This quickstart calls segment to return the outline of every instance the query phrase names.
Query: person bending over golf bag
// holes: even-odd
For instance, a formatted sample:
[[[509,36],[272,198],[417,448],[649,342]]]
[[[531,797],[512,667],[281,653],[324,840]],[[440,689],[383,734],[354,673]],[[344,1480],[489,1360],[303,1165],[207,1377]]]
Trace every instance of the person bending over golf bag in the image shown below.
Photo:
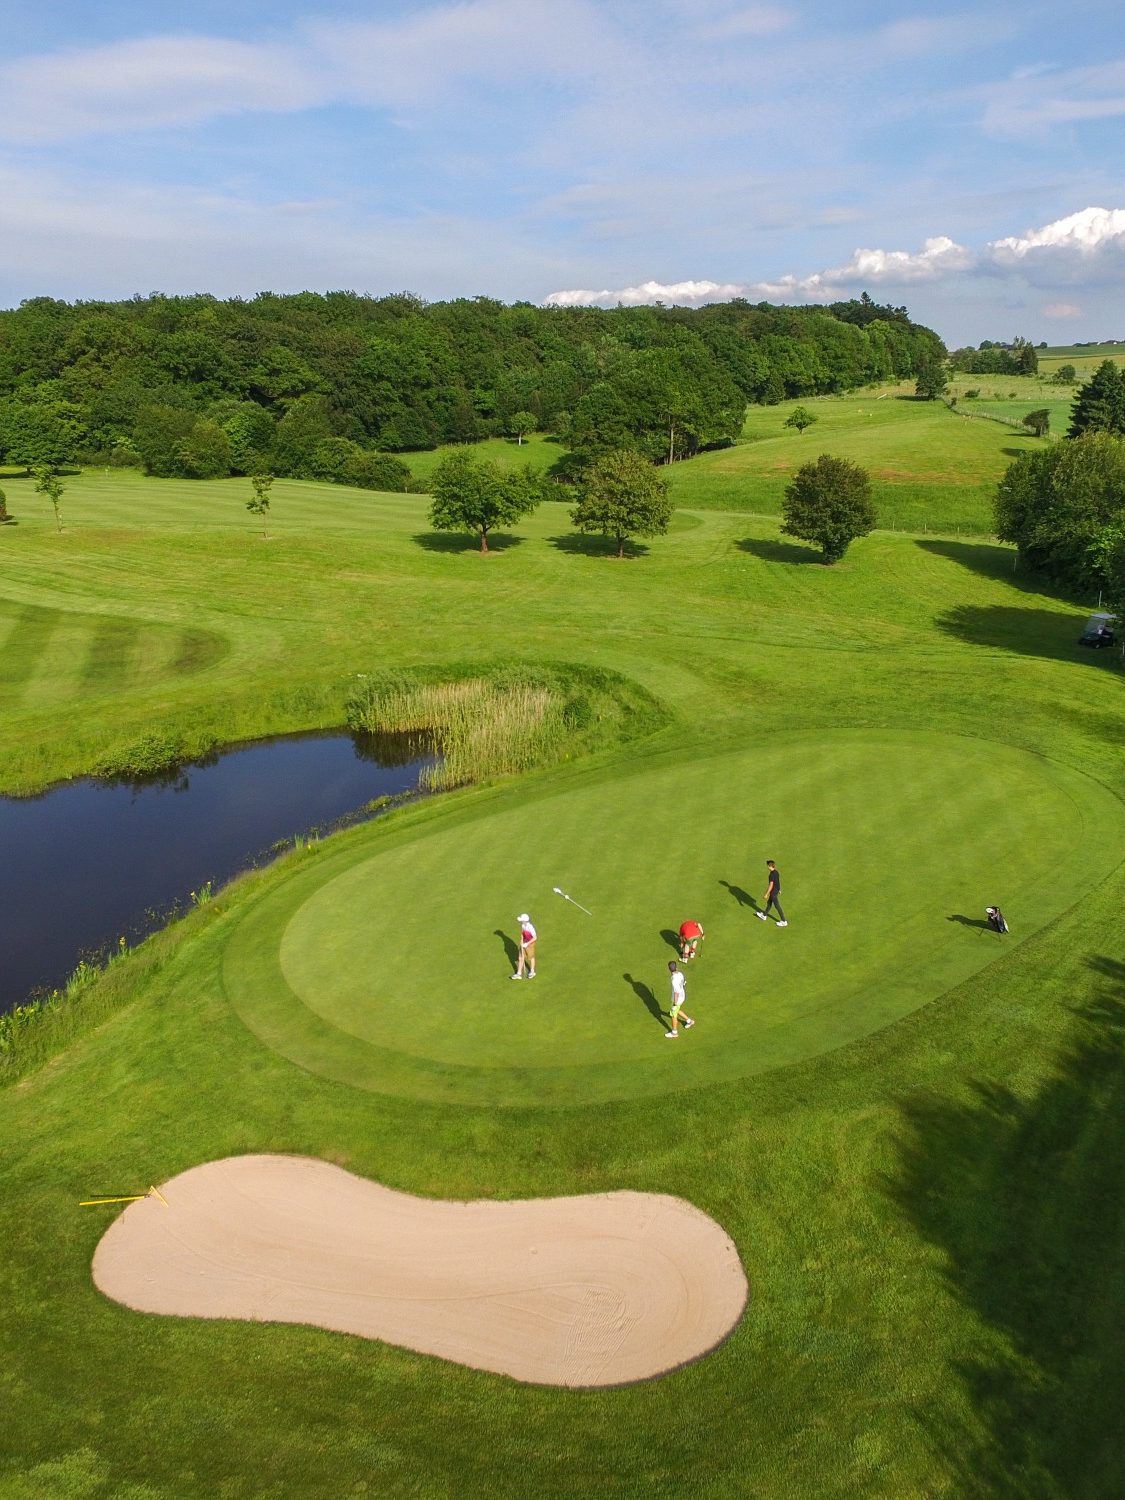
[[[688,961],[698,955],[699,947],[705,935],[701,924],[691,919],[681,924],[678,935],[680,947],[681,961]]]
[[[528,914],[524,913],[519,916],[520,930],[518,962],[516,971],[510,978],[522,981],[525,976],[533,979],[536,975],[536,954],[537,932]]]
[[[987,906],[986,913],[989,927],[998,934],[1006,934],[1010,931],[1005,917],[998,906]]]

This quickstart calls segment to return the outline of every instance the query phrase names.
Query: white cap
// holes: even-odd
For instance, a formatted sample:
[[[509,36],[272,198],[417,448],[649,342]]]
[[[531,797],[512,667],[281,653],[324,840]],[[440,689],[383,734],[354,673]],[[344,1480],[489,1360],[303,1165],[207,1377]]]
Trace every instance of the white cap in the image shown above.
[[[530,921],[529,914],[525,913],[519,916],[517,920],[521,922],[526,922]]]

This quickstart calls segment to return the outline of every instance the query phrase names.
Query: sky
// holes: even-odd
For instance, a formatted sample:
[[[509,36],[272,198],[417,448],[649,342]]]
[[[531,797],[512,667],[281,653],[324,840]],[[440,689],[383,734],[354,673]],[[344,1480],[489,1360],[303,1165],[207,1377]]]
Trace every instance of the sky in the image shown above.
[[[1118,0],[946,3],[701,0],[306,0],[195,0],[191,6],[150,0],[5,0],[0,77],[0,307],[30,298],[117,299],[154,291],[252,297],[256,292],[347,289],[378,295],[408,290],[428,300],[485,295],[508,302],[696,304],[733,297],[808,304],[868,293],[936,329],[951,347],[1019,336],[1055,344],[1125,336],[1125,9]]]

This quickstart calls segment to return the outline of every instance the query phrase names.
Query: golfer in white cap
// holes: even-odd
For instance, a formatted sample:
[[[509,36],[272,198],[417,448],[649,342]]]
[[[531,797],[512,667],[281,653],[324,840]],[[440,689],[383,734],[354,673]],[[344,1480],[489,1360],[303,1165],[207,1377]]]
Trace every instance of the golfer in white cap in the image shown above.
[[[519,951],[517,970],[511,977],[519,980],[525,977],[533,979],[536,975],[536,951],[537,933],[528,913],[519,915],[520,930]]]

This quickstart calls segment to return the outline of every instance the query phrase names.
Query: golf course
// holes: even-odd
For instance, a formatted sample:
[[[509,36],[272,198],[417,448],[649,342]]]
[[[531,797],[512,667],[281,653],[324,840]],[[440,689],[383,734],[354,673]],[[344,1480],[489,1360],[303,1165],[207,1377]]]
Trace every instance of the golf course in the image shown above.
[[[104,467],[64,476],[60,525],[29,477],[3,479],[14,524],[0,528],[0,793],[32,796],[60,780],[342,723],[367,679],[568,683],[564,729],[532,768],[413,799],[234,880],[9,1035],[0,1056],[1,1495],[6,1500],[180,1500],[184,1497],[575,1495],[1099,1500],[1125,1490],[1119,1418],[1125,1379],[1125,863],[1121,654],[1076,645],[1094,601],[1050,590],[989,534],[996,480],[1040,439],[892,391],[810,400],[819,425],[799,434],[782,425],[795,403],[751,408],[741,442],[672,467],[673,525],[617,559],[552,500],[488,542],[430,530],[428,497],[278,478],[266,525],[247,512],[248,479],[156,479]],[[90,1271],[103,1236],[148,1214],[176,1246],[174,1179],[240,1157],[309,1159],[337,1170],[359,1204],[370,1184],[427,1204],[443,1227],[458,1207],[654,1194],[733,1245],[741,1269],[732,1327],[626,1383],[539,1380],[520,1365],[442,1357],[443,1341],[362,1335],[378,1318],[331,1322],[290,1312],[180,1316],[103,1294]],[[796,466],[827,450],[869,467],[880,524],[833,566],[779,529],[780,495]],[[669,964],[687,918],[707,934],[685,977],[692,1028],[668,1038]],[[512,983],[522,912],[539,932],[535,982]],[[241,1242],[221,1265],[203,1241],[200,1278],[254,1279]],[[761,914],[768,858],[780,866],[786,927]],[[549,458],[550,443],[493,440],[512,465]],[[989,930],[987,905],[1002,906],[1010,933]]]

